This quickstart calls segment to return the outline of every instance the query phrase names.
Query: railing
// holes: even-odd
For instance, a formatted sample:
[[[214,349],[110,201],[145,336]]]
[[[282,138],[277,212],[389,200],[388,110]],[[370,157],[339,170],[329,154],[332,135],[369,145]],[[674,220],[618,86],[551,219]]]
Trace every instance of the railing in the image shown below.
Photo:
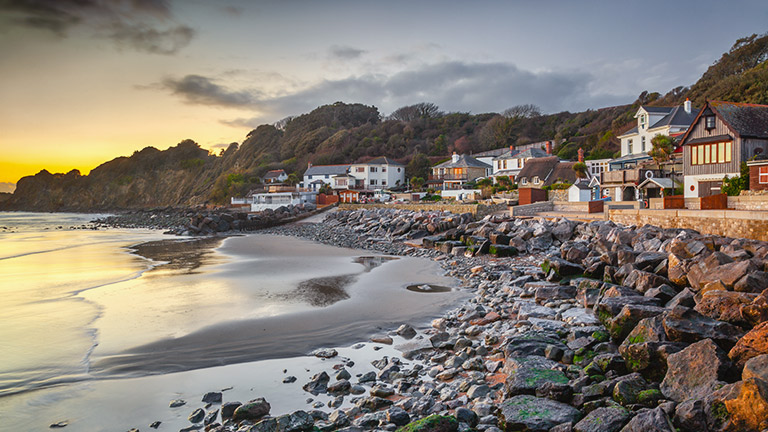
[[[601,173],[601,184],[620,183],[620,184],[627,183],[634,183],[638,184],[646,179],[647,173],[651,172],[653,177],[664,177],[663,173],[658,170],[653,170],[638,168],[635,169],[613,171],[609,171]]]
[[[464,181],[468,180],[468,175],[466,174],[443,174],[441,175],[429,175],[428,181],[429,180],[464,180]]]

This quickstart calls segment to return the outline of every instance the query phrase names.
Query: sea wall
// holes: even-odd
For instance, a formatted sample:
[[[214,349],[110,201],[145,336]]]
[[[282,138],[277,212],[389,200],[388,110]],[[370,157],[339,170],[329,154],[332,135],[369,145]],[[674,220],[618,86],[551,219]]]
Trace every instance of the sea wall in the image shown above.
[[[342,210],[350,210],[378,208],[385,208],[416,211],[445,211],[457,214],[470,213],[478,217],[483,217],[489,214],[507,210],[507,204],[494,204],[490,205],[480,204],[464,204],[442,203],[419,203],[365,204],[341,203],[338,207]]]
[[[610,209],[609,214],[609,220],[626,225],[653,225],[668,228],[684,228],[693,229],[705,234],[718,235],[726,237],[745,238],[757,240],[768,241],[768,213],[762,213],[751,211],[719,210],[647,210],[625,209]]]
[[[549,211],[553,211],[555,207],[554,203],[550,201],[544,201],[531,204],[522,205],[510,207],[510,212],[511,216],[533,216],[541,212]]]

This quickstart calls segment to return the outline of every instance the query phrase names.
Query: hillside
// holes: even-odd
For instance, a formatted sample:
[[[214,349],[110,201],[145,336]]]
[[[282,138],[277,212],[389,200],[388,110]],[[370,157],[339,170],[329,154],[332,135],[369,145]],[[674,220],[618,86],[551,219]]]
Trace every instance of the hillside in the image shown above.
[[[323,164],[356,162],[379,156],[387,156],[407,165],[406,174],[410,176],[424,176],[430,164],[446,158],[453,152],[472,153],[514,145],[550,140],[556,143],[556,152],[562,159],[574,159],[578,148],[584,148],[587,158],[605,158],[614,156],[618,150],[617,136],[634,122],[633,116],[640,105],[677,105],[689,98],[699,107],[708,99],[768,104],[768,35],[753,35],[739,40],[690,87],[678,87],[665,94],[644,92],[630,104],[575,113],[566,112],[544,115],[533,105],[516,106],[502,113],[443,113],[434,104],[422,103],[400,108],[384,119],[376,107],[339,102],[319,107],[309,113],[287,118],[273,125],[262,125],[248,133],[241,144],[233,143],[218,155],[210,154],[190,139],[163,151],[148,147],[128,157],[121,157],[103,164],[84,177],[75,170],[65,174],[52,174],[46,171],[21,179],[13,196],[0,203],[0,209],[75,211],[225,203],[230,195],[242,195],[257,185],[258,179],[268,170],[281,168],[300,177],[308,163]]]

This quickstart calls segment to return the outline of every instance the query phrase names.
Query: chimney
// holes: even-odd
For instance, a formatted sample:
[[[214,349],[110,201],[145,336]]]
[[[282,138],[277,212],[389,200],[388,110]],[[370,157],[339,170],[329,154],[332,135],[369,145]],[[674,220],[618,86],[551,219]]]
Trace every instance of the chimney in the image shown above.
[[[514,151],[514,147],[515,146],[511,145],[509,147],[510,152]]]
[[[687,97],[686,100],[683,105],[684,105],[684,109],[686,113],[690,114],[692,109],[692,105],[690,100]]]
[[[308,168],[311,168],[312,166],[312,165],[311,161],[308,161]]]
[[[455,152],[453,152],[452,157],[452,163],[456,163],[458,162],[460,158],[458,154]]]
[[[545,149],[547,154],[550,155],[552,154],[552,145],[551,141],[546,141],[545,145]]]
[[[584,153],[583,148],[579,148],[578,151],[578,162],[583,163],[584,161]]]

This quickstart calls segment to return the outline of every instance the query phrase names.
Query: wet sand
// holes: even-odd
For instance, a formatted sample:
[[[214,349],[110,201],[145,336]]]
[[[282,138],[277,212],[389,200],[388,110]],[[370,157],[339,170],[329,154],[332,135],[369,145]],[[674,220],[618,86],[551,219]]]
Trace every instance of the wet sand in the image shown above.
[[[401,323],[424,324],[464,296],[460,291],[448,290],[438,293],[411,291],[406,287],[429,283],[444,286],[454,286],[455,282],[439,275],[441,269],[436,263],[411,257],[377,258],[356,250],[331,247],[293,238],[258,235],[228,238],[219,250],[229,262],[211,268],[207,277],[224,279],[230,284],[235,284],[244,301],[262,307],[271,304],[272,316],[230,320],[223,316],[221,322],[175,337],[161,339],[97,357],[92,364],[91,374],[103,377],[143,376],[260,360],[303,355],[316,348],[327,346],[343,346],[364,340],[382,329],[395,327]]]

